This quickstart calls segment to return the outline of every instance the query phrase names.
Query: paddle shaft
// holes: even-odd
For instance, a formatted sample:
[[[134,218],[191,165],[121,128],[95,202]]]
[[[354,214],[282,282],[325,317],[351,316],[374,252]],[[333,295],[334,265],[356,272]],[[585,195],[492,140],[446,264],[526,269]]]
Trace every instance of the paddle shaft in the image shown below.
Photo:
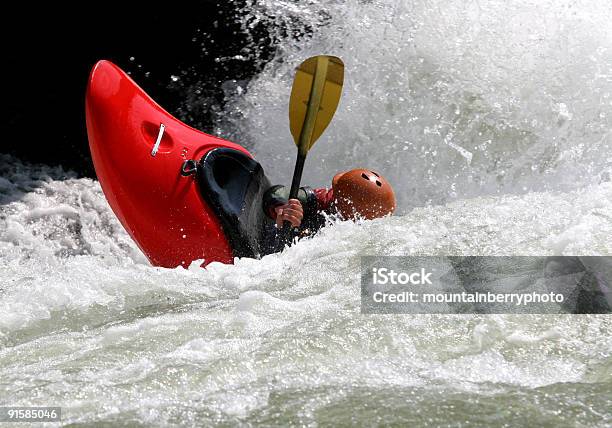
[[[306,155],[301,153],[298,151],[292,182],[288,199],[296,199],[298,195],[301,179],[306,158]],[[291,223],[288,221],[284,221],[282,229],[280,235],[280,242],[278,242],[277,246],[279,250],[286,244],[290,243],[292,239],[291,228]]]
[[[302,175],[306,158],[306,154],[301,154],[298,150],[294,171],[292,182],[289,195],[289,199],[293,199],[297,198],[299,190]]]

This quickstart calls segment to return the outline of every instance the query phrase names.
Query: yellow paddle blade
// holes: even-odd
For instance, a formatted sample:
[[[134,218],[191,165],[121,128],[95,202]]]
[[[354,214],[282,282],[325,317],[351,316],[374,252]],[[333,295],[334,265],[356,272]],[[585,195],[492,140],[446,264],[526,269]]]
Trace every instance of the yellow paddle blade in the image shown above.
[[[289,109],[290,129],[299,151],[302,155],[306,154],[325,130],[334,115],[341,96],[344,77],[344,65],[341,59],[333,56],[320,55],[307,59],[297,68],[292,90]]]

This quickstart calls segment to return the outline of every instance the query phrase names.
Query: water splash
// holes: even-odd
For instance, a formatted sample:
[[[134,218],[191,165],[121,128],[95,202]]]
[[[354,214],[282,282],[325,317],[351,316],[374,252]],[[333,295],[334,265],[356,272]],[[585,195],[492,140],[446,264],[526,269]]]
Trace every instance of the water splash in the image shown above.
[[[609,416],[611,323],[608,316],[360,316],[359,274],[361,254],[456,254],[612,254],[612,182],[567,193],[531,193],[520,196],[485,197],[411,210],[411,214],[357,224],[342,222],[284,251],[259,260],[241,259],[234,265],[211,264],[208,268],[170,269],[150,267],[112,213],[96,180],[74,178],[58,168],[24,165],[6,156],[0,160],[0,302],[0,401],[14,405],[31,406],[52,403],[62,407],[64,423],[89,425],[93,423],[165,425],[236,424],[336,424],[356,418],[373,423],[389,417],[413,425],[426,421],[445,426],[459,420],[479,421],[484,425],[516,422],[514,414],[550,425],[604,425]]]
[[[402,208],[488,194],[519,193],[538,190],[567,190],[608,180],[612,169],[612,26],[612,5],[607,1],[482,2],[444,1],[388,2],[376,1],[313,1],[301,3],[267,0],[250,5],[244,25],[267,20],[276,40],[281,40],[276,57],[249,86],[245,94],[236,97],[227,105],[219,133],[233,136],[252,150],[276,182],[287,182],[293,167],[294,150],[288,129],[287,112],[293,68],[307,56],[323,53],[338,55],[345,60],[347,74],[343,98],[333,123],[312,151],[306,169],[305,182],[327,186],[335,171],[364,165],[382,171],[395,184]]]

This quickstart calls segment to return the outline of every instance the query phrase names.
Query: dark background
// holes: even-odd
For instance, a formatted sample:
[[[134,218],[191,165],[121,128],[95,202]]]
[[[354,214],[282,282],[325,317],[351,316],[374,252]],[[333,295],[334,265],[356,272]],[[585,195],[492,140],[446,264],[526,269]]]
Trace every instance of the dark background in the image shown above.
[[[11,28],[3,27],[3,93],[5,112],[2,116],[3,136],[0,145],[0,153],[9,153],[25,161],[59,165],[85,176],[95,177],[89,153],[84,116],[84,96],[89,72],[97,60],[109,59],[124,69],[163,107],[192,126],[207,132],[212,130],[216,113],[223,104],[224,96],[221,83],[231,79],[242,80],[250,79],[273,55],[274,43],[265,24],[259,24],[245,32],[238,18],[244,15],[244,1],[182,1],[163,5],[140,1],[109,1],[100,2],[80,2],[67,6],[55,1],[41,6],[22,1],[11,14],[3,16]],[[227,59],[242,54],[247,60]],[[171,76],[179,76],[177,83],[172,81]]]

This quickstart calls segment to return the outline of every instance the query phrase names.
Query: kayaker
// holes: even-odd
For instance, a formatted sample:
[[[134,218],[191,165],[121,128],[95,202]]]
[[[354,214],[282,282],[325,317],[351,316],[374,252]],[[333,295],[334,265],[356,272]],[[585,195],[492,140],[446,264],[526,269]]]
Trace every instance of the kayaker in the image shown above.
[[[276,222],[277,227],[282,227],[284,221],[289,221],[293,227],[298,228],[299,236],[307,236],[315,233],[324,226],[328,216],[335,215],[345,220],[361,218],[366,219],[373,219],[385,216],[393,213],[396,207],[396,201],[393,189],[387,180],[379,174],[369,169],[355,169],[337,174],[333,177],[331,189],[302,187],[299,192],[298,198],[287,201],[288,189],[281,185],[273,186],[265,193],[263,203],[266,214]]]

